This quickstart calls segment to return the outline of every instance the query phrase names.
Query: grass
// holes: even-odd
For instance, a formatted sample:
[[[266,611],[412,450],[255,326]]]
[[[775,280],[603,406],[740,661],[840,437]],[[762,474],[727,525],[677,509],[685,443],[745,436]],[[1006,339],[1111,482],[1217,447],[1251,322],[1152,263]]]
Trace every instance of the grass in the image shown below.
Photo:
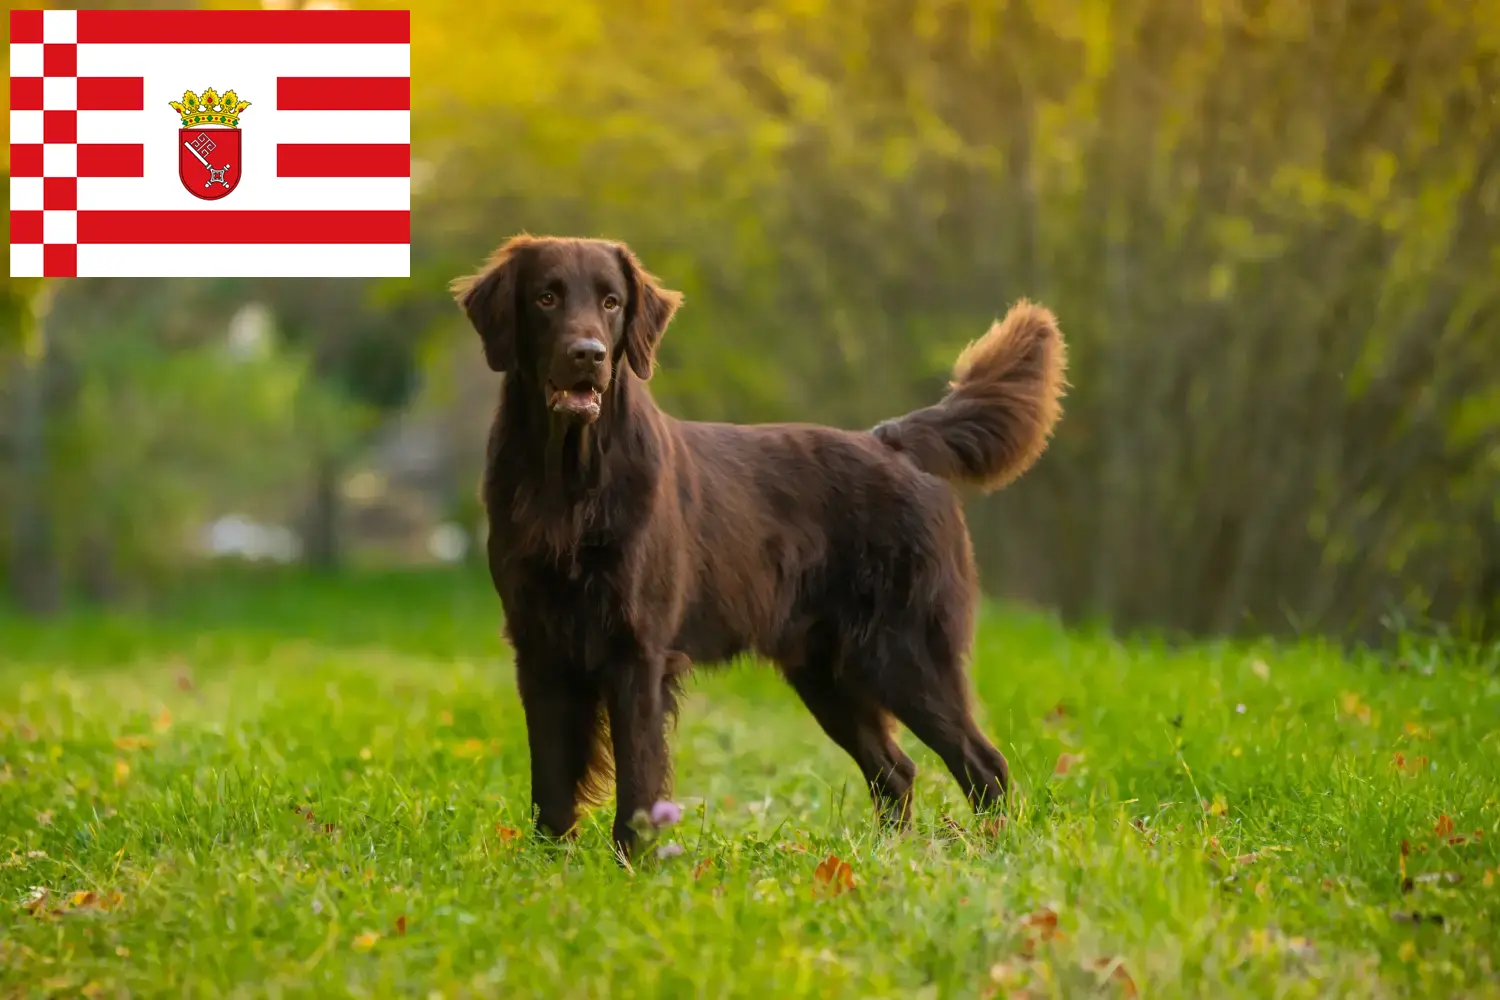
[[[608,811],[591,816],[577,845],[560,851],[529,839],[526,741],[493,599],[479,574],[368,576],[328,585],[294,578],[221,583],[148,617],[79,616],[49,625],[0,619],[0,993],[19,996],[745,996],[749,997],[1190,996],[1500,996],[1495,967],[1500,941],[1500,679],[1491,667],[1412,653],[1394,665],[1317,646],[1167,646],[1070,632],[1036,614],[988,608],[977,643],[975,678],[987,725],[1009,757],[1025,798],[1001,829],[974,821],[933,755],[904,737],[920,768],[917,829],[903,839],[880,836],[855,770],[768,669],[738,668],[695,681],[676,738],[682,855],[620,869],[608,853]],[[821,885],[815,871],[829,854],[850,865],[854,891]]]

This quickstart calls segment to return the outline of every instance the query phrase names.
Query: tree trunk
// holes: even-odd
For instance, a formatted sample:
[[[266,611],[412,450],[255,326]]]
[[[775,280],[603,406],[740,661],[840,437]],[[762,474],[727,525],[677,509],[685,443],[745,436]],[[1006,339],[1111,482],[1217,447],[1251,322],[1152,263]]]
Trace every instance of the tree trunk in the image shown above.
[[[62,608],[61,576],[47,501],[49,470],[46,401],[50,358],[47,325],[53,290],[52,283],[44,283],[31,304],[28,328],[24,331],[22,360],[18,368],[19,384],[16,391],[15,440],[16,497],[12,518],[13,535],[11,577],[12,596],[19,609],[35,615],[52,615]]]
[[[342,567],[342,553],[340,544],[341,498],[341,466],[332,457],[324,456],[319,459],[314,473],[315,477],[313,493],[306,515],[303,533],[303,552],[306,565],[316,573],[335,573]]]

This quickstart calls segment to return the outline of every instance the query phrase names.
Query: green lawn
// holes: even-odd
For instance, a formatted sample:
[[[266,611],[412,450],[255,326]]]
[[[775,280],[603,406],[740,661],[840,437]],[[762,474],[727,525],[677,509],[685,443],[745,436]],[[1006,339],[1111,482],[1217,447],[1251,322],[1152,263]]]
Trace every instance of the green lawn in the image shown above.
[[[1331,648],[1215,645],[1181,649],[1069,632],[1037,614],[989,609],[977,644],[975,676],[987,727],[1009,758],[1025,800],[1000,830],[981,828],[932,754],[903,737],[919,766],[917,828],[902,839],[880,836],[858,774],[769,670],[745,667],[697,679],[675,739],[682,824],[667,834],[684,853],[620,869],[608,851],[608,813],[591,816],[577,845],[559,851],[529,840],[526,740],[493,598],[482,570],[462,575],[387,575],[319,585],[291,577],[204,587],[166,613],[132,618],[77,617],[47,627],[0,618],[0,995],[159,995],[943,997],[990,996],[1500,996],[1500,678],[1493,666],[1424,655],[1348,661]],[[814,873],[829,854],[851,866],[854,891],[831,892]]]

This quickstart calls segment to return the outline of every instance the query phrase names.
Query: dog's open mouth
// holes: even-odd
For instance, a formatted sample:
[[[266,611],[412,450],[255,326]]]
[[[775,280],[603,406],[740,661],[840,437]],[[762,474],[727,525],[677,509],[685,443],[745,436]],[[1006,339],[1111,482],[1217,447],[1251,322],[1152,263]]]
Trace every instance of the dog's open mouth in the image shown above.
[[[549,382],[548,406],[552,412],[564,416],[582,419],[591,422],[599,416],[601,410],[602,396],[601,390],[590,380],[582,380],[570,388],[561,388]]]

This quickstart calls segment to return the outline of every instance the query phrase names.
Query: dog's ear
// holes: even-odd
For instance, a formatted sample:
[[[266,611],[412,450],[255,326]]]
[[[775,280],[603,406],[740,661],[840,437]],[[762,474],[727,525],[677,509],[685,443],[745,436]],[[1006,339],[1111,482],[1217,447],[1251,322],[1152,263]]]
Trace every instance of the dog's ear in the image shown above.
[[[661,287],[656,278],[644,269],[632,251],[621,243],[615,246],[629,287],[629,299],[625,321],[624,347],[626,356],[632,370],[644,381],[651,377],[656,349],[666,328],[682,301],[682,293]]]
[[[477,273],[455,279],[450,285],[450,290],[481,338],[486,361],[493,371],[505,373],[517,365],[517,335],[516,282],[522,253],[536,241],[529,236],[521,235],[512,238],[494,252],[484,266]]]

